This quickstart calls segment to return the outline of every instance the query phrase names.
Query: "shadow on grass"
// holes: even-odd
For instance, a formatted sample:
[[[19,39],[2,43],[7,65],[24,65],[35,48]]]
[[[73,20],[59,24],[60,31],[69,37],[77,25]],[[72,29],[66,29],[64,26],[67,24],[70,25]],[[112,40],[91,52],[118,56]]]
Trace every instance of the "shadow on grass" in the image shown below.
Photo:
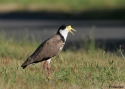
[[[120,9],[106,10],[96,10],[88,11],[78,12],[64,13],[60,11],[61,12],[53,12],[41,11],[31,12],[25,11],[19,12],[21,11],[6,13],[0,13],[0,19],[39,19],[37,20],[44,19],[48,19],[61,20],[59,19],[67,20],[71,19],[72,20],[125,20],[125,9],[123,8],[124,9]]]

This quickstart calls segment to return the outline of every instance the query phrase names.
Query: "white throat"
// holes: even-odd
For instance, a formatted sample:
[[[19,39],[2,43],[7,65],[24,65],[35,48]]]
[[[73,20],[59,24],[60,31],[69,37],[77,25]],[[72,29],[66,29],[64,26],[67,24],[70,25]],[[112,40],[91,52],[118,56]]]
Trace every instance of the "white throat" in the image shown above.
[[[68,34],[69,31],[67,29],[65,30],[60,30],[60,34],[64,37],[65,41],[66,41]]]

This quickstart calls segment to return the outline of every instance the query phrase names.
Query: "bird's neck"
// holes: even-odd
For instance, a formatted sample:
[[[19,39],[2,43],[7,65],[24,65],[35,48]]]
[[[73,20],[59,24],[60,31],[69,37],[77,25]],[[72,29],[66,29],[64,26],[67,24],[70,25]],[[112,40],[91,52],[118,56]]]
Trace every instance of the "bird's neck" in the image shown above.
[[[60,34],[64,39],[66,41],[68,34],[68,32],[62,31],[61,30]]]
[[[68,34],[69,33],[65,34],[61,34],[64,38],[65,42],[66,41]]]
[[[61,39],[63,42],[64,44],[66,42],[66,38],[68,37],[63,38],[65,37],[61,34],[59,33],[56,34],[59,35]]]

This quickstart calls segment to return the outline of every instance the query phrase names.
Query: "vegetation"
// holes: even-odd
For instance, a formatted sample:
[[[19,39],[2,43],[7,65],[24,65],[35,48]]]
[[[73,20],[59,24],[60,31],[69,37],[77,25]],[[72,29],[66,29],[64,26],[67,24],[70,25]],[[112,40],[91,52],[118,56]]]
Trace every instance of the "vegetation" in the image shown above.
[[[0,34],[0,89],[103,89],[107,89],[111,86],[120,86],[125,87],[125,67],[124,69],[125,61],[125,60],[123,60],[124,54],[122,58],[113,53],[107,53],[103,50],[99,49],[93,49],[94,46],[90,45],[88,46],[93,46],[89,49],[85,51],[82,47],[78,50],[74,50],[74,51],[67,49],[67,50],[60,53],[60,55],[52,59],[51,66],[51,79],[48,81],[44,72],[41,65],[44,63],[39,63],[35,65],[31,66],[28,66],[25,70],[20,67],[21,65],[26,59],[36,48],[40,43],[35,41],[36,40],[30,41],[28,39],[20,40],[14,40],[14,38],[6,38],[6,35],[2,34]],[[122,52],[121,48],[120,50],[120,54]]]
[[[73,11],[77,12],[82,11],[97,10],[106,10],[104,9],[108,10],[113,9],[125,8],[125,0],[0,0],[0,7],[3,9],[0,9],[0,11],[16,11],[14,10],[18,11],[22,10],[35,11],[43,10],[48,11],[54,11],[69,12],[75,12]]]

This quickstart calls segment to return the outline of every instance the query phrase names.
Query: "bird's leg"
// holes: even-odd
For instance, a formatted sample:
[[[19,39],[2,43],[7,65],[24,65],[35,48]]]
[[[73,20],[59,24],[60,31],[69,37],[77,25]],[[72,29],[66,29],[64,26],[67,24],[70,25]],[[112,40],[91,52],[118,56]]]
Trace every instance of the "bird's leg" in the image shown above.
[[[46,70],[46,60],[43,64],[43,69]]]
[[[49,80],[50,78],[50,63],[51,59],[50,59],[48,60],[47,61],[47,74]]]
[[[50,78],[50,63],[47,63],[47,74],[49,80]]]
[[[48,75],[47,72],[47,62],[46,60],[43,64],[43,68],[46,74],[47,75]]]

